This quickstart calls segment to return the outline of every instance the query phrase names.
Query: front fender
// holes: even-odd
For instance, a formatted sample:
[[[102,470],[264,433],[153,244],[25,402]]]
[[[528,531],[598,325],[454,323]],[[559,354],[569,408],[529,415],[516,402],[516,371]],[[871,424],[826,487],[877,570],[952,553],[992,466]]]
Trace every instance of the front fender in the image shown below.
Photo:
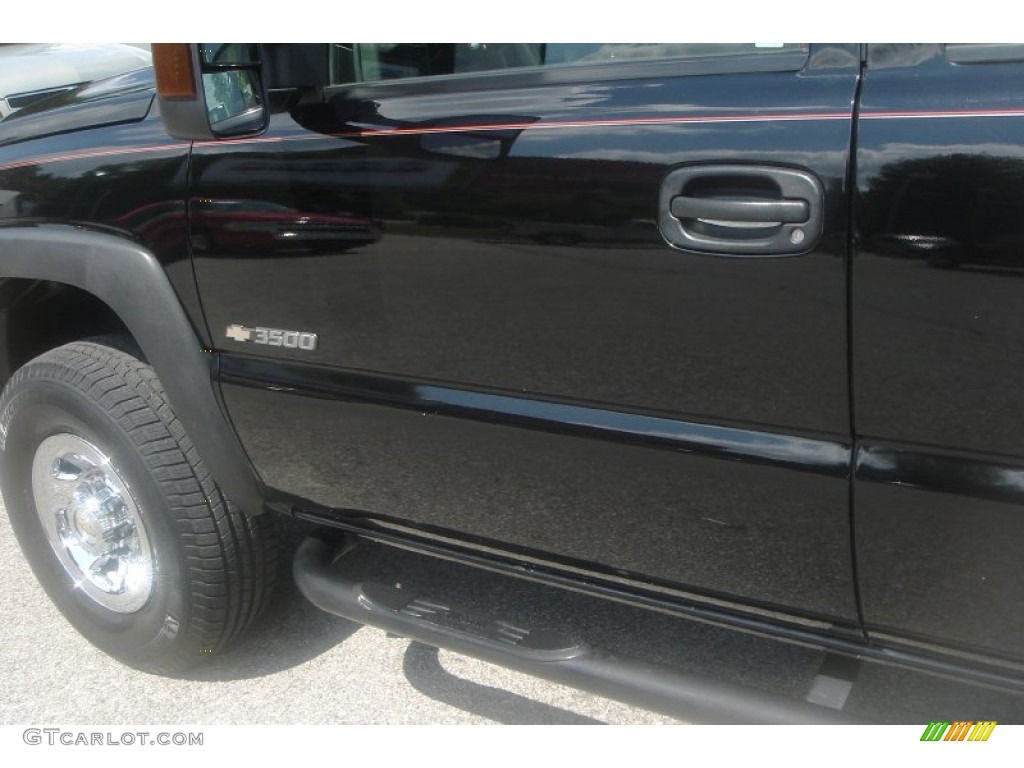
[[[153,254],[135,242],[110,234],[71,225],[40,223],[0,227],[0,277],[46,280],[70,285],[90,293],[111,308],[129,330],[162,383],[171,404],[200,455],[221,488],[241,509],[252,514],[264,511],[264,488],[219,404],[213,373],[216,355],[203,348],[162,267]]]

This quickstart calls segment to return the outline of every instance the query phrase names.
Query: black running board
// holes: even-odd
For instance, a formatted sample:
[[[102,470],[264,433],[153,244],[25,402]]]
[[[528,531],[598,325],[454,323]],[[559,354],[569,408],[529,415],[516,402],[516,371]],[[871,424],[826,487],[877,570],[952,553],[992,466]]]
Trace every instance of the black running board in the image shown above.
[[[459,653],[690,722],[728,724],[847,724],[855,721],[838,711],[750,688],[685,673],[663,666],[614,655],[542,630],[532,630],[504,621],[474,616],[455,607],[409,590],[372,582],[359,582],[340,577],[332,567],[337,560],[335,547],[311,536],[301,543],[294,560],[294,575],[301,592],[315,605],[330,613],[427,644]]]

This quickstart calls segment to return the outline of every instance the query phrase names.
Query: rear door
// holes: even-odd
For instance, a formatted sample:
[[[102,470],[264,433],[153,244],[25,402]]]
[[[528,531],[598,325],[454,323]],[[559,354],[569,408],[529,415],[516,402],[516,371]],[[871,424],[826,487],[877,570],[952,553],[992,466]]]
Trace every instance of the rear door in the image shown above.
[[[450,541],[643,587],[742,604],[745,609],[796,612],[825,627],[856,624],[848,504],[850,429],[847,383],[847,168],[860,55],[857,46],[344,45],[331,47],[332,88],[323,103],[299,104],[275,114],[268,134],[256,140],[197,145],[193,157],[192,240],[200,292],[220,352],[224,399],[253,461],[270,486],[357,524]]]
[[[865,621],[875,641],[956,646],[967,652],[1024,657],[1024,368],[1024,47],[1007,45],[871,45],[858,129],[857,175],[859,248],[853,267],[854,382],[856,425],[860,438],[855,489],[858,568]]]

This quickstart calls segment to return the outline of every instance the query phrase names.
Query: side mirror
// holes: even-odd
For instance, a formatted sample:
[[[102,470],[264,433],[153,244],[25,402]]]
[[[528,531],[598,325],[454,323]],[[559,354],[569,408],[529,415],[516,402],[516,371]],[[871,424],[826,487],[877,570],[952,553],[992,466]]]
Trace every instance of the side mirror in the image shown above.
[[[267,98],[263,77],[260,45],[251,43],[205,43],[201,44],[152,44],[152,51],[156,82],[162,117],[169,135],[183,139],[204,140],[243,137],[259,134],[266,128],[268,119]]]

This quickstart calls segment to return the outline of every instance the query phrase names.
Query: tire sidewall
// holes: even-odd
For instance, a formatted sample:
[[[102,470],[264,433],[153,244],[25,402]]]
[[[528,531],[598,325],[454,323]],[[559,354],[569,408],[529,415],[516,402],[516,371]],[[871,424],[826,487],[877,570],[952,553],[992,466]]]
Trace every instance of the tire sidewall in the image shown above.
[[[152,471],[122,425],[98,403],[67,382],[37,378],[13,382],[2,398],[2,422],[6,436],[0,449],[0,480],[11,497],[5,499],[14,532],[38,580],[57,607],[77,630],[100,649],[130,665],[146,666],[166,655],[188,635],[190,586],[187,564],[172,517]],[[151,592],[144,606],[133,613],[120,613],[104,607],[74,585],[74,581],[57,558],[42,528],[32,491],[31,470],[37,447],[49,436],[61,433],[71,433],[99,447],[108,457],[132,495],[152,549],[154,568]]]

